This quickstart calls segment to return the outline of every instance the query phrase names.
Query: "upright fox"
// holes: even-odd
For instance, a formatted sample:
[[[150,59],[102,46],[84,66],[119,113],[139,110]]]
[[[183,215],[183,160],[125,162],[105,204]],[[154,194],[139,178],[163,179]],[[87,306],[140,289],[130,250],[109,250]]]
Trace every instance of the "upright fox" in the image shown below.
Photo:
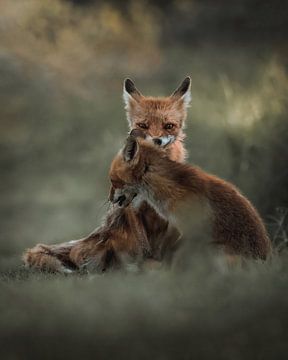
[[[46,269],[51,271],[68,272],[72,269],[82,268],[85,264],[91,264],[96,269],[101,271],[120,263],[121,254],[125,253],[132,257],[145,256],[162,260],[167,254],[171,255],[176,247],[179,236],[177,229],[170,226],[168,221],[161,218],[153,208],[144,201],[137,210],[132,207],[122,208],[112,208],[101,226],[88,236],[82,239],[55,245],[48,245],[38,244],[33,248],[27,250],[23,256],[24,263],[28,266],[40,269]],[[143,96],[129,78],[124,81],[123,95],[130,130],[139,128],[147,137],[158,139],[158,145],[165,145],[162,140],[173,136],[174,142],[168,144],[162,149],[172,161],[185,162],[186,153],[183,142],[185,136],[183,130],[187,114],[187,108],[191,99],[190,90],[191,81],[188,76],[170,96],[159,98]]]
[[[137,208],[139,199],[147,201],[162,217],[169,219],[174,216],[181,231],[189,222],[197,226],[201,224],[201,229],[207,233],[215,244],[222,246],[226,254],[265,259],[271,251],[271,244],[260,216],[250,202],[231,184],[194,166],[173,161],[163,150],[144,139],[145,135],[138,132],[132,131],[123,150],[116,157],[111,164],[110,175],[112,186],[110,198],[114,203],[118,203],[123,206],[127,206],[131,203]],[[186,239],[193,237],[193,228],[189,227],[189,233],[183,234]]]

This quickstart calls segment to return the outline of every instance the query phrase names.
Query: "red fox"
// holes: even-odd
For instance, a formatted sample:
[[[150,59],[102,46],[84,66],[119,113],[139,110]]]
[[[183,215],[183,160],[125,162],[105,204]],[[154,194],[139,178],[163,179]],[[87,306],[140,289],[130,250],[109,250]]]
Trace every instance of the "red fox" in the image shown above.
[[[168,262],[178,244],[179,234],[178,230],[157,214],[153,208],[143,201],[136,210],[132,207],[112,209],[106,217],[103,224],[91,234],[85,238],[56,245],[47,245],[39,244],[25,252],[23,256],[24,263],[29,267],[60,272],[67,272],[88,266],[99,271],[120,266],[122,254],[126,254],[129,258],[150,257],[162,261],[165,257]],[[181,162],[185,161],[186,153],[183,143],[184,137],[183,129],[187,115],[187,108],[191,99],[190,87],[192,81],[187,76],[171,96],[160,98],[143,96],[129,78],[124,81],[123,96],[127,113],[127,117],[130,129],[141,129],[146,136],[157,139],[158,145],[164,145],[163,150],[171,160]],[[165,140],[173,137],[174,141],[165,145]]]
[[[136,208],[139,201],[147,201],[160,215],[167,219],[175,217],[177,226],[182,230],[188,222],[196,226],[201,225],[201,229],[207,229],[214,243],[223,247],[226,254],[230,256],[240,255],[246,257],[266,259],[271,250],[271,244],[260,216],[250,202],[231,184],[194,166],[173,161],[169,158],[165,152],[146,140],[143,133],[139,138],[139,132],[132,131],[123,150],[113,160],[110,171],[110,177],[112,185],[110,200],[125,207],[132,203]],[[184,235],[184,239],[192,236],[190,232]]]

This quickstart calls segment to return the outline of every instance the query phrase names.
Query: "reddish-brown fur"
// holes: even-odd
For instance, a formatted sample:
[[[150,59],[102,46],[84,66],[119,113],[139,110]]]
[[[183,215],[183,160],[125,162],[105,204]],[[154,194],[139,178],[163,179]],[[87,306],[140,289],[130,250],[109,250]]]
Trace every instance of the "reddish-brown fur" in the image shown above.
[[[142,260],[149,257],[162,261],[165,257],[169,261],[174,250],[177,246],[179,235],[177,229],[169,226],[168,222],[159,216],[152,207],[147,204],[143,203],[138,211],[131,207],[114,209],[108,214],[102,226],[90,235],[74,243],[69,242],[57,245],[46,245],[38,244],[33,248],[27,250],[23,256],[24,263],[30,267],[52,271],[66,272],[70,269],[87,267],[102,271],[108,268],[120,266],[124,259]],[[173,143],[165,148],[168,157],[179,162],[183,162],[186,154],[183,144],[184,137],[183,130],[184,123],[187,115],[186,111],[190,96],[190,79],[186,78],[175,92],[169,97],[162,98],[144,97],[135,87],[131,80],[127,79],[124,84],[124,97],[130,129],[140,128],[148,135],[155,137],[173,135],[177,138]]]
[[[185,106],[183,106],[183,100],[177,101],[172,98],[160,98],[156,99],[151,97],[147,98],[143,97],[137,102],[131,102],[128,118],[134,119],[131,123],[131,129],[141,128],[142,131],[146,134],[156,138],[168,135],[176,135],[176,140],[167,150],[169,156],[173,161],[183,162],[186,157],[186,152],[182,144],[184,137],[183,130],[183,125],[187,115]],[[165,129],[165,124],[173,124],[173,129]],[[142,129],[143,124],[147,125],[147,129]]]
[[[168,158],[165,152],[143,139],[130,136],[123,151],[116,156],[111,165],[110,174],[112,183],[120,184],[120,188],[114,190],[110,193],[115,203],[118,196],[125,196],[129,201],[133,201],[131,194],[135,195],[135,191],[153,204],[159,211],[168,215],[172,213],[177,217],[183,215],[184,210],[189,209],[184,213],[186,221],[191,221],[193,216],[189,211],[192,205],[198,202],[207,205],[202,207],[203,219],[207,217],[211,226],[211,231],[213,242],[224,247],[225,252],[230,255],[241,255],[245,257],[249,257],[265,259],[271,251],[271,244],[260,216],[250,202],[231,184],[194,166],[178,163]]]
[[[33,248],[27,250],[23,256],[24,262],[27,266],[48,271],[67,272],[77,269],[85,269],[102,272],[112,268],[120,268],[128,262],[133,262],[140,264],[147,258],[153,258],[159,261],[164,261],[170,262],[174,248],[176,248],[179,237],[179,233],[175,227],[169,227],[168,221],[161,219],[153,209],[146,204],[144,202],[139,209],[135,211],[132,207],[122,208],[113,208],[106,218],[101,227],[85,238],[70,242],[54,245],[48,245],[38,244]]]

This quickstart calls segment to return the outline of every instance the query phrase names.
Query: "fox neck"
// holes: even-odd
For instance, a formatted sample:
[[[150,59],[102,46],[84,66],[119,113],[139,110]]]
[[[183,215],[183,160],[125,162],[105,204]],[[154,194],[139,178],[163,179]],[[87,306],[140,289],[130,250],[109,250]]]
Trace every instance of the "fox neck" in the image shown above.
[[[144,201],[148,203],[152,208],[154,208],[158,215],[167,220],[170,216],[170,211],[169,213],[170,206],[169,202],[170,203],[169,199],[159,199],[150,186],[147,186],[143,185],[141,187],[137,197],[133,200],[133,204],[134,208],[139,208]]]
[[[157,165],[157,172],[146,176],[141,187],[141,198],[149,203],[153,207],[154,207],[159,214],[166,218],[171,214],[172,216],[176,215],[178,207],[194,196],[198,198],[205,197],[205,183],[203,177],[202,171],[189,165],[177,163],[168,159],[164,159],[163,163],[160,158],[160,164]]]

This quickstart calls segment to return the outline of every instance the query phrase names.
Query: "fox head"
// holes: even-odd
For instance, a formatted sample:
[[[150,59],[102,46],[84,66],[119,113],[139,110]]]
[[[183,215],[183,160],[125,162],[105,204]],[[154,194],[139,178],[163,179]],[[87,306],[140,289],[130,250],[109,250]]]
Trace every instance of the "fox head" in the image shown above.
[[[123,96],[127,113],[127,117],[130,129],[141,129],[145,135],[147,135],[153,138],[158,138],[170,135],[175,137],[176,142],[174,142],[170,154],[170,159],[181,162],[185,159],[185,151],[181,143],[184,138],[183,130],[185,125],[185,121],[187,116],[187,108],[191,100],[191,94],[190,89],[191,85],[191,81],[190,77],[186,77],[177,89],[169,97],[147,97],[142,95],[135,85],[132,80],[128,79],[124,80]]]
[[[133,205],[137,207],[143,200],[147,201],[153,204],[153,194],[157,193],[158,202],[170,198],[166,193],[171,191],[172,184],[169,181],[168,173],[171,173],[171,163],[175,166],[180,165],[176,162],[170,160],[165,150],[165,146],[169,146],[169,140],[159,147],[158,141],[150,137],[146,137],[145,133],[140,130],[133,129],[130,134],[123,149],[118,153],[112,162],[110,170],[111,189],[110,190],[109,200],[113,203],[117,203],[121,206],[126,207],[133,201]],[[172,143],[174,139],[170,138]]]

